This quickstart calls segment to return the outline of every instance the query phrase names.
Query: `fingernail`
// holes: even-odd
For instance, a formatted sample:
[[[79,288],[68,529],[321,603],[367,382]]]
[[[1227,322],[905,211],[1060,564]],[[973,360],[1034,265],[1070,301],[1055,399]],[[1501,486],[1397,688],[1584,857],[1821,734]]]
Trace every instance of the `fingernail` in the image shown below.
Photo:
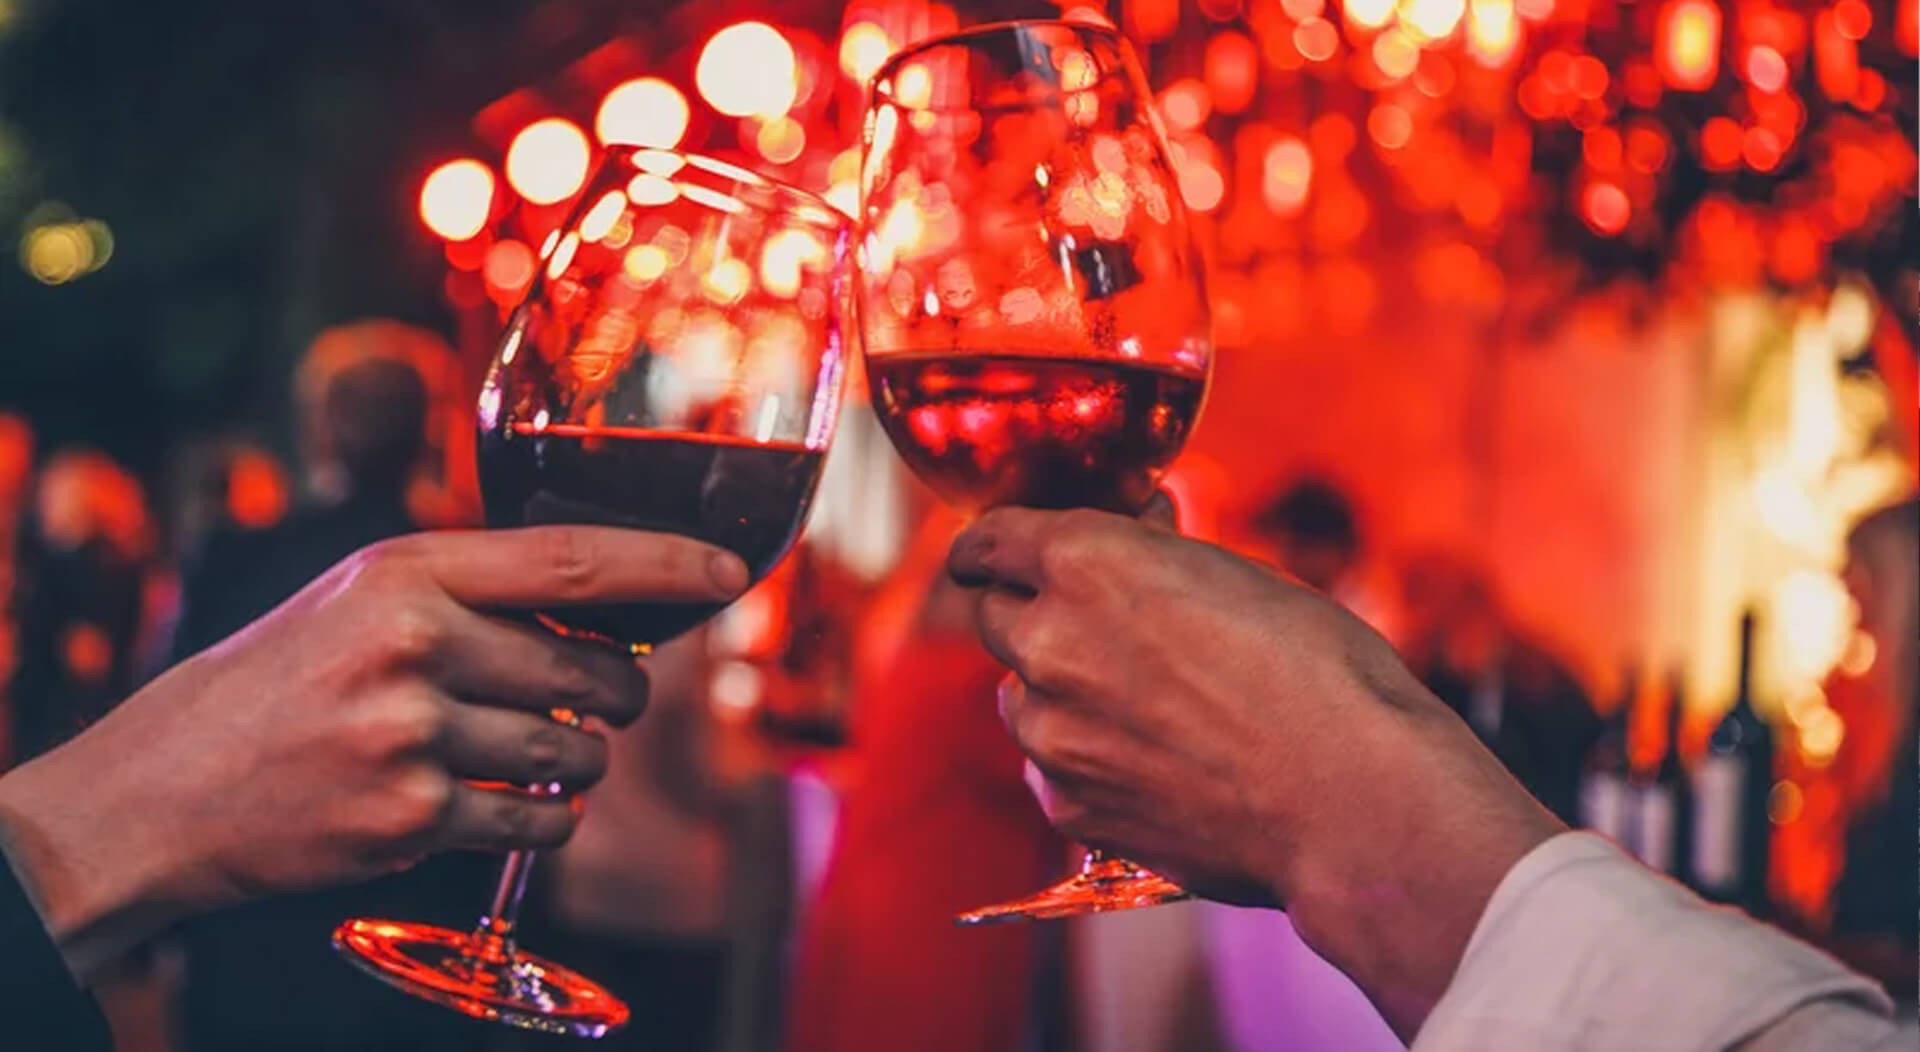
[[[744,590],[749,583],[749,573],[747,567],[739,557],[727,552],[716,552],[709,560],[709,575],[715,586],[727,595],[734,595]]]

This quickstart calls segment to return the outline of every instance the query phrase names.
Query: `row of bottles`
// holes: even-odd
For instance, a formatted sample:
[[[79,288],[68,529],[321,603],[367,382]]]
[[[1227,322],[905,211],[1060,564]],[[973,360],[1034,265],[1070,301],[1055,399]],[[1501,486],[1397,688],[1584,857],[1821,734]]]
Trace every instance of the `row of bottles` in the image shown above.
[[[1688,884],[1708,898],[1763,913],[1767,903],[1767,865],[1770,831],[1767,803],[1773,780],[1773,742],[1771,729],[1755,710],[1752,682],[1754,619],[1750,611],[1741,621],[1738,687],[1733,702],[1710,736],[1704,754],[1689,768],[1680,746],[1685,705],[1679,674],[1670,675],[1664,690],[1642,691],[1637,672],[1630,673],[1621,699],[1610,714],[1583,772],[1580,800],[1583,824],[1621,844],[1649,866]],[[1635,763],[1635,732],[1657,718],[1664,723],[1658,764]]]

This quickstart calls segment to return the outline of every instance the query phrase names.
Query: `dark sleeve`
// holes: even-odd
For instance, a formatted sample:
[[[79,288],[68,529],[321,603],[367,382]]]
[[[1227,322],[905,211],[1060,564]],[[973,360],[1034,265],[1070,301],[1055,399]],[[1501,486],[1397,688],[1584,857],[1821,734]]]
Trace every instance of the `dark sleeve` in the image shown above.
[[[73,1052],[113,1052],[113,1043],[104,1019],[90,995],[76,983],[11,867],[0,857],[0,1045],[10,1049]]]

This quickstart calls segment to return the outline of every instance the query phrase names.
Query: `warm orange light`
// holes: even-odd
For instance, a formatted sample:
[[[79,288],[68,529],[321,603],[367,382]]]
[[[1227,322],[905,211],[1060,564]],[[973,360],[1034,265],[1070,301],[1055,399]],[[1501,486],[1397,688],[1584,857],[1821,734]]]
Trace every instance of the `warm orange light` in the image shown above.
[[[1607,69],[1599,59],[1591,55],[1583,55],[1573,60],[1570,68],[1569,85],[1576,96],[1588,100],[1599,100],[1605,95],[1610,79]]]
[[[1333,57],[1338,48],[1339,38],[1338,30],[1325,19],[1316,18],[1304,21],[1295,27],[1293,37],[1295,46],[1304,57],[1313,61],[1324,61]]]
[[[804,231],[788,229],[770,235],[763,246],[760,267],[760,282],[765,291],[782,298],[791,298],[798,294],[803,279],[803,269],[818,266],[827,258],[825,249],[816,237]]]
[[[1469,53],[1482,65],[1491,68],[1501,66],[1515,51],[1519,36],[1519,28],[1512,0],[1473,0],[1469,7],[1467,25]]]
[[[1177,80],[1164,91],[1161,98],[1161,113],[1169,129],[1176,133],[1191,131],[1206,122],[1211,113],[1212,101],[1206,86],[1198,80],[1190,77]]]
[[[526,126],[511,142],[505,160],[506,177],[513,189],[529,202],[542,205],[560,202],[578,191],[586,178],[590,157],[590,147],[584,131],[570,121],[560,118],[547,118]]]
[[[1743,133],[1739,125],[1729,117],[1717,116],[1707,120],[1702,126],[1700,134],[1700,145],[1701,155],[1706,167],[1712,170],[1728,170],[1739,163],[1743,144]]]
[[[775,164],[787,164],[798,158],[805,148],[806,136],[803,126],[791,117],[783,116],[762,123],[755,135],[756,150],[766,159]]]
[[[1920,56],[1920,5],[1909,2],[1895,3],[1896,12],[1894,37],[1896,45],[1900,51],[1910,57]]]
[[[1313,166],[1312,155],[1306,143],[1297,137],[1288,136],[1279,140],[1269,147],[1264,159],[1263,196],[1269,208],[1282,217],[1290,217],[1302,211],[1310,192]]]
[[[1766,46],[1756,46],[1749,51],[1745,65],[1747,80],[1758,90],[1769,93],[1779,92],[1785,87],[1789,72],[1786,61],[1777,49]]]
[[[1368,118],[1368,132],[1376,143],[1387,150],[1396,150],[1406,145],[1410,140],[1413,130],[1411,117],[1405,109],[1395,104],[1388,103],[1375,106]]]
[[[1607,236],[1616,235],[1625,228],[1631,215],[1631,204],[1625,192],[1616,184],[1604,181],[1596,181],[1589,184],[1582,195],[1582,209],[1583,217],[1590,227],[1598,233]]]
[[[1865,69],[1860,72],[1858,90],[1853,101],[1855,108],[1868,113],[1877,112],[1885,100],[1886,92],[1886,79],[1873,69]]]
[[[536,262],[532,251],[524,242],[509,239],[498,242],[488,251],[482,272],[485,284],[496,300],[504,294],[510,297],[524,290],[532,281]]]
[[[1389,30],[1376,37],[1371,52],[1374,63],[1383,75],[1392,80],[1401,80],[1413,74],[1420,62],[1420,49],[1417,43],[1401,32]]]
[[[1669,0],[1660,15],[1657,38],[1656,59],[1668,84],[1677,90],[1700,91],[1710,86],[1717,75],[1722,21],[1719,9],[1709,0]]]
[[[1215,108],[1224,113],[1240,113],[1253,103],[1258,87],[1259,55],[1257,47],[1246,34],[1230,29],[1215,34],[1207,45],[1204,62],[1206,81]]]
[[[1839,0],[1831,10],[1835,26],[1841,35],[1856,42],[1865,39],[1873,24],[1872,10],[1864,0]]]
[[[475,159],[465,158],[443,164],[433,170],[422,184],[419,202],[419,213],[425,225],[437,235],[449,241],[463,241],[476,236],[485,228],[490,214],[494,187],[494,175],[485,164]]]
[[[1817,15],[1815,22],[1813,51],[1816,74],[1823,93],[1830,99],[1840,102],[1850,101],[1858,93],[1859,81],[1858,47],[1855,38],[1850,37],[1841,29],[1839,13],[1837,8]]]
[[[1402,24],[1419,36],[1429,40],[1440,40],[1449,36],[1459,24],[1465,13],[1465,0],[1400,0],[1399,11]]]
[[[1538,23],[1544,21],[1554,14],[1555,0],[1516,0],[1515,7],[1516,12],[1526,21]]]
[[[1628,131],[1625,142],[1625,153],[1628,164],[1635,170],[1647,174],[1657,173],[1667,164],[1669,145],[1665,134],[1657,126],[1637,125]]]
[[[1784,147],[1779,135],[1771,129],[1763,127],[1753,127],[1746,130],[1740,154],[1750,168],[1763,172],[1776,168],[1782,158]]]
[[[1621,135],[1611,127],[1598,127],[1587,131],[1583,137],[1583,154],[1589,166],[1595,170],[1604,173],[1616,171],[1622,165],[1624,151],[1624,145]]]
[[[1201,212],[1210,212],[1218,207],[1224,195],[1224,181],[1221,173],[1210,164],[1201,160],[1193,160],[1181,166],[1178,178],[1181,195],[1188,207]]]
[[[613,88],[602,101],[595,119],[595,134],[602,144],[628,144],[670,149],[679,145],[687,130],[690,116],[689,105],[680,91],[671,84],[658,78],[647,77],[628,81]]]
[[[1280,0],[1280,7],[1285,14],[1297,22],[1312,18],[1321,17],[1325,10],[1325,0]]]
[[[1371,29],[1379,28],[1387,23],[1394,13],[1394,0],[1349,0],[1342,8],[1343,15],[1348,23],[1357,27]]]
[[[728,27],[715,34],[702,49],[695,70],[695,83],[702,97],[719,113],[735,117],[756,116],[770,118],[784,115],[795,101],[799,80],[796,56],[790,44],[776,29],[762,22],[743,22]]]
[[[1128,34],[1141,41],[1157,41],[1172,35],[1179,25],[1180,13],[1178,0],[1136,0],[1125,5],[1125,17]]]
[[[896,48],[885,30],[872,22],[861,21],[849,26],[841,38],[838,56],[841,70],[857,83],[865,85]]]

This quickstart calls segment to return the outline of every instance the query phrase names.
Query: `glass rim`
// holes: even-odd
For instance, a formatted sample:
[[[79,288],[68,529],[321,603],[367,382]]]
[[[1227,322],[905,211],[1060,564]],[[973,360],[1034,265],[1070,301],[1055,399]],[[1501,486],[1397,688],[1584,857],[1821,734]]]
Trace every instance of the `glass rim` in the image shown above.
[[[1057,19],[1008,19],[989,22],[926,38],[904,47],[890,55],[869,79],[869,95],[890,105],[910,109],[938,109],[938,107],[910,107],[896,99],[890,91],[883,93],[880,87],[911,60],[943,47],[964,46],[977,39],[1009,34],[1015,31],[1037,29],[1063,29],[1078,33],[1089,33],[1108,37],[1124,47],[1128,44],[1126,36],[1116,27],[1100,23],[1061,18]]]
[[[758,172],[733,162],[694,151],[629,143],[611,143],[604,147],[607,161],[624,157],[638,172],[646,172],[668,179],[678,179],[689,166],[717,179],[730,180],[734,185],[750,187],[773,195],[775,199],[792,198],[794,203],[772,209],[824,229],[850,231],[854,220],[820,195],[797,185]],[[682,163],[669,169],[663,163],[668,157]],[[651,166],[645,162],[645,158],[662,158],[662,162]]]

